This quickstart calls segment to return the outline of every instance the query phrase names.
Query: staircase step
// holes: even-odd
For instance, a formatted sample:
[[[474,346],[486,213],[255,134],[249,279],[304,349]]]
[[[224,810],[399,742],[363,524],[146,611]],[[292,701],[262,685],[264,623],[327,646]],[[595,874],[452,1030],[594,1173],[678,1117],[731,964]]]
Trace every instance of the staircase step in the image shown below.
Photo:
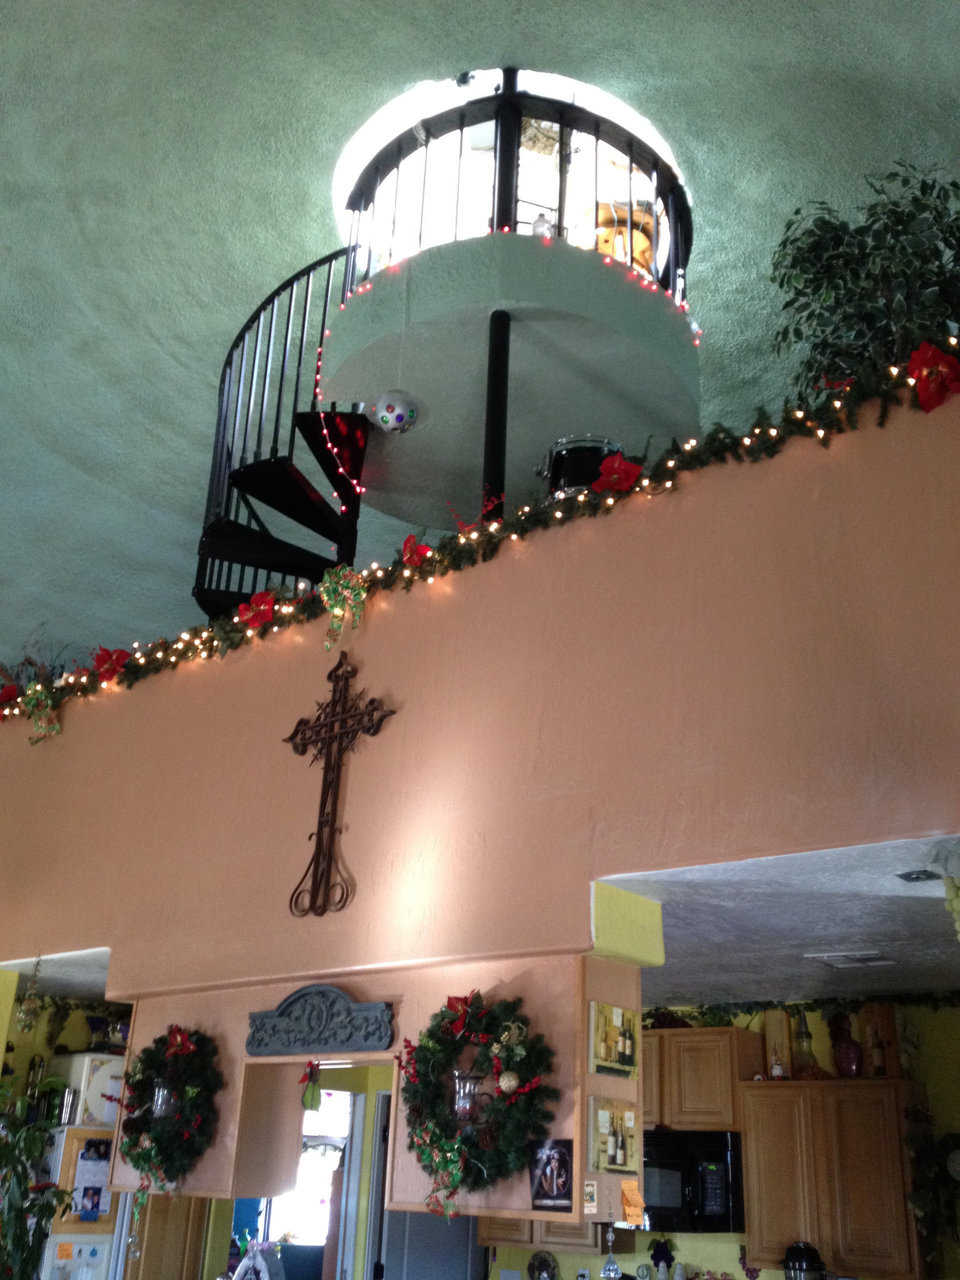
[[[202,534],[198,550],[200,556],[266,570],[277,575],[287,575],[318,582],[327,569],[335,566],[336,561],[275,537],[255,527],[241,524],[223,516],[210,523]]]
[[[303,526],[339,544],[344,532],[341,516],[310,483],[294,464],[285,458],[257,460],[235,470],[230,475],[231,484],[242,492],[264,503]]]
[[[249,599],[249,593],[207,587],[195,586],[193,592],[194,598],[201,609],[211,620],[219,618],[232,616],[241,602]]]
[[[351,480],[360,483],[370,426],[364,414],[329,410],[322,412],[300,412],[295,415],[295,426],[324,472],[346,504],[358,499]]]

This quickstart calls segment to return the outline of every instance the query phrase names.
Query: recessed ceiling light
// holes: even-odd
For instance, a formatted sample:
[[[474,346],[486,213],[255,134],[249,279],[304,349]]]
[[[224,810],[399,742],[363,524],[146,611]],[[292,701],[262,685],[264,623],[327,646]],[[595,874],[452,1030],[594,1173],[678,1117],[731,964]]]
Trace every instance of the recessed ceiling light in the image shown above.
[[[894,966],[897,962],[876,951],[863,951],[865,952],[811,953],[803,954],[804,959],[817,961],[835,969]]]
[[[899,878],[908,883],[916,883],[940,879],[941,875],[934,871],[922,868],[900,873],[896,873]]]

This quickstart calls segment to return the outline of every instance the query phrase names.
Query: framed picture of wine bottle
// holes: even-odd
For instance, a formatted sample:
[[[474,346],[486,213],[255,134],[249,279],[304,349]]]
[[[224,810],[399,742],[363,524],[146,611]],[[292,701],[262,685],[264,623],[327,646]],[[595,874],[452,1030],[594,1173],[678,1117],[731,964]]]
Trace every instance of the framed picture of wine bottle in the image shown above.
[[[637,1011],[607,1004],[599,1001],[591,1001],[589,1012],[588,1070],[593,1073],[614,1075],[626,1079],[637,1079],[638,1067],[640,1015]]]
[[[589,1132],[588,1161],[591,1171],[620,1174],[639,1174],[638,1115],[633,1103],[602,1097],[589,1097]]]

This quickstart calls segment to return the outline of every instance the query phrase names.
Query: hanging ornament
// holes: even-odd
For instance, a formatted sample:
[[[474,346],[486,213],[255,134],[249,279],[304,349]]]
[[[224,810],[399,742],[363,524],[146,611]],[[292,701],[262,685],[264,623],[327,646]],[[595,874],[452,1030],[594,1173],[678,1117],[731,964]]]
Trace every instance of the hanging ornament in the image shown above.
[[[318,1061],[312,1060],[307,1063],[304,1074],[299,1078],[299,1083],[306,1085],[302,1095],[302,1105],[304,1110],[311,1110],[320,1111],[322,1093],[320,1081],[320,1067]]]
[[[401,390],[391,390],[380,395],[366,410],[368,419],[385,432],[405,433],[415,425],[419,417],[419,408],[409,393]]]
[[[509,1096],[513,1094],[519,1086],[520,1082],[519,1076],[516,1072],[508,1070],[501,1072],[498,1083],[501,1091],[504,1095]]]

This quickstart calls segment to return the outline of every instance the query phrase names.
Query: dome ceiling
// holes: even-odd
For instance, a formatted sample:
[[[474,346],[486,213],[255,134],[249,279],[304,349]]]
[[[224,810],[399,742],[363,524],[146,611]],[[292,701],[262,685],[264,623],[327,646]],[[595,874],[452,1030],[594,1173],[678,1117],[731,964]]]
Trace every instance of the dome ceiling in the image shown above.
[[[348,11],[285,0],[278,6],[215,3],[118,6],[97,0],[57,9],[18,0],[5,28],[2,140],[4,329],[2,338],[3,488],[0,660],[82,658],[95,644],[128,645],[199,620],[190,595],[206,487],[221,362],[238,327],[276,283],[339,243],[330,193],[334,167],[344,142],[378,107],[419,80],[448,76],[466,68],[512,64],[562,73],[599,85],[643,113],[670,143],[692,194],[695,240],[688,276],[692,309],[705,330],[701,354],[703,420],[742,424],[760,399],[778,408],[789,368],[769,353],[780,302],[768,279],[770,254],[793,207],[817,197],[849,208],[866,197],[859,177],[899,157],[956,168],[960,85],[956,72],[960,9],[952,0],[855,0],[842,5],[787,0],[651,3],[616,13],[561,0],[546,9],[487,0],[359,4]],[[360,556],[389,555],[399,542],[403,526],[369,515],[361,531]]]

